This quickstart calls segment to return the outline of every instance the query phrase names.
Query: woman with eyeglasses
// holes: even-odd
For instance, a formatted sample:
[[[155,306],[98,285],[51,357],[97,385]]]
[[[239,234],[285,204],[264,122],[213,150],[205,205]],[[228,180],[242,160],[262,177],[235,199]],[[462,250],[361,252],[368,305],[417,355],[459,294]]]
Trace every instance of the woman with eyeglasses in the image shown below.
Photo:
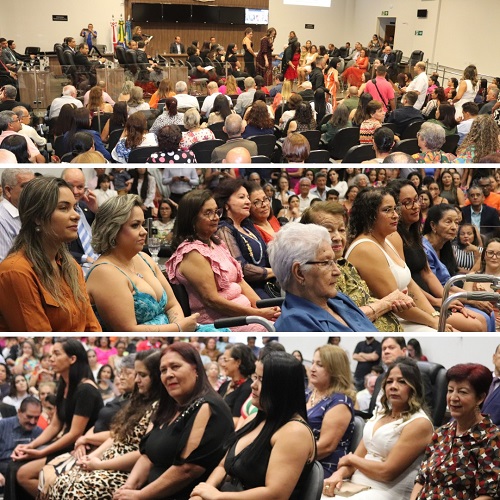
[[[400,206],[396,201],[392,192],[387,188],[367,188],[356,196],[350,215],[348,231],[348,242],[349,246],[345,257],[357,270],[362,279],[366,282],[371,292],[375,297],[381,299],[397,288],[413,297],[417,306],[405,311],[399,312],[400,321],[404,331],[423,331],[434,332],[438,326],[439,314],[425,298],[422,292],[412,278],[410,269],[406,263],[404,257],[403,249],[395,247],[389,237],[397,231],[399,219]],[[447,330],[452,331],[451,326],[447,326]]]
[[[227,246],[232,256],[241,264],[245,280],[261,299],[271,298],[265,289],[268,282],[274,282],[274,274],[268,259],[266,243],[261,234],[254,224],[251,217],[252,206],[254,211],[262,209],[263,201],[265,206],[268,200],[261,187],[255,184],[259,188],[260,196],[255,193],[252,202],[248,192],[254,188],[250,183],[246,184],[242,179],[227,179],[218,185],[214,193],[214,197],[219,208],[223,210],[222,218],[219,222],[219,228],[216,234]],[[264,213],[268,212],[264,206]]]
[[[392,234],[389,239],[396,248],[402,249],[405,261],[410,269],[412,278],[421,290],[430,304],[436,311],[440,311],[443,298],[443,286],[429,265],[422,241],[420,214],[420,200],[414,185],[408,180],[395,180],[388,184],[400,206],[400,214],[397,232]],[[487,323],[476,313],[463,305],[463,302],[456,301],[447,320],[450,325],[461,331],[484,331]],[[450,212],[454,211],[451,205],[446,205]]]
[[[181,200],[175,225],[173,243],[174,253],[166,265],[166,272],[171,283],[184,285],[188,293],[191,312],[199,313],[198,322],[202,324],[211,323],[216,319],[235,316],[258,315],[274,321],[280,314],[279,307],[256,309],[255,304],[260,298],[244,279],[241,265],[231,254],[221,238],[217,234],[221,217],[224,211],[217,204],[209,190],[194,190],[185,195]],[[234,331],[262,331],[262,327],[255,325],[231,328]],[[237,202],[249,211],[250,203],[246,194],[241,198],[237,197]],[[231,199],[228,204],[234,204]]]
[[[328,230],[314,224],[286,224],[276,235],[268,247],[270,262],[279,283],[286,294],[282,309],[282,314],[275,324],[276,330],[280,332],[292,331],[315,332],[343,332],[362,331],[369,332],[378,331],[368,318],[349,297],[337,292],[336,282],[340,275]]]
[[[273,214],[271,198],[266,195],[264,189],[254,183],[247,183],[247,188],[251,204],[250,211],[250,218],[254,225],[266,244],[268,244],[275,236],[281,226],[278,220]]]

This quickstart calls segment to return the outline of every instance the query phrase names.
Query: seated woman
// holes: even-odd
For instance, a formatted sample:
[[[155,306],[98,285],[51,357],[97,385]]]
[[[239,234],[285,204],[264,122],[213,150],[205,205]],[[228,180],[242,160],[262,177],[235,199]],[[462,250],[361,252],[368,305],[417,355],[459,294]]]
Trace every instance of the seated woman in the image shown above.
[[[238,49],[237,44],[232,43],[228,44],[225,59],[226,62],[230,63],[231,67],[230,66],[228,77],[236,78],[243,77],[247,77],[248,74],[241,71],[241,64],[237,57]],[[220,92],[229,95],[240,94],[241,90],[236,84],[236,80],[234,80],[235,87],[234,91]],[[227,87],[227,80],[226,85]]]
[[[19,199],[21,229],[8,255],[0,265],[0,331],[40,331],[49,332],[56,331],[65,332],[102,331],[91,307],[81,269],[68,251],[67,244],[78,238],[78,223],[80,216],[74,209],[75,199],[71,186],[61,179],[53,177],[41,177],[32,180],[25,185]],[[25,181],[30,180],[27,175]]]
[[[78,459],[77,466],[66,472],[60,474],[50,488],[45,488],[45,497],[54,500],[61,500],[72,496],[98,500],[110,498],[115,489],[123,485],[140,455],[139,450],[140,441],[149,427],[151,416],[157,406],[161,390],[160,369],[159,371],[160,353],[154,350],[141,351],[135,355],[135,383],[131,394],[126,402],[113,418],[111,425],[111,436],[96,449],[90,453],[85,454]]]
[[[157,146],[157,142],[156,135],[148,131],[146,118],[143,112],[138,112],[128,117],[122,136],[111,153],[112,158],[118,163],[127,163],[130,154],[132,150],[140,147]]]
[[[17,471],[17,482],[31,497],[35,497],[38,490],[38,476],[43,466],[53,458],[72,450],[77,439],[93,426],[103,405],[102,399],[96,387],[88,362],[86,352],[80,341],[71,338],[67,338],[53,344],[52,353],[52,363],[54,371],[60,377],[56,400],[57,411],[49,425],[40,436],[28,444],[16,445],[12,457],[17,463],[21,462],[20,467]],[[54,440],[59,433],[63,433],[59,439]]]
[[[238,87],[237,82],[234,76],[229,74],[224,85],[220,85],[219,88],[219,92],[224,95],[238,95],[242,93],[242,90]],[[249,76],[246,73],[244,75]]]
[[[182,133],[180,129],[177,125],[167,125],[157,131],[156,135],[158,143],[159,151],[152,153],[146,161],[148,163],[170,164],[175,163],[196,163],[196,158],[193,152],[188,150],[186,151],[180,149],[180,143],[182,139]]]
[[[442,152],[441,148],[445,142],[445,132],[443,127],[434,123],[428,122],[422,123],[422,125],[417,135],[418,143],[421,153],[416,153],[412,156],[416,161],[418,163],[450,163],[450,154]]]
[[[360,144],[373,144],[373,135],[377,129],[381,127],[385,117],[385,112],[382,103],[376,100],[371,100],[366,107],[365,119],[361,122],[359,140]]]
[[[138,86],[134,86],[130,91],[130,97],[127,103],[127,109],[129,117],[139,111],[149,111],[150,107],[148,103],[144,101],[144,92],[142,88]]]
[[[280,223],[273,213],[272,206],[272,200],[266,194],[263,188],[254,183],[248,182],[246,186],[249,196],[251,204],[250,211],[250,218],[265,243],[268,244],[274,237],[281,227]]]
[[[315,351],[309,374],[310,388],[306,391],[307,411],[308,422],[312,429],[316,440],[317,458],[323,466],[324,477],[328,478],[337,470],[339,459],[348,454],[354,430],[354,405],[356,394],[354,388],[347,354],[342,348],[332,345],[324,345]]]
[[[431,271],[437,278],[443,287],[451,276],[457,275],[458,269],[452,248],[451,241],[456,237],[458,226],[458,215],[454,208],[446,204],[436,205],[429,209],[428,214],[423,230],[423,245]],[[481,301],[475,301],[470,303],[473,305],[473,310],[479,318],[484,317],[482,321],[483,325],[482,331],[495,331],[493,308],[489,302]],[[451,293],[464,291],[460,287],[453,285],[450,289]],[[485,319],[487,324],[484,323]]]
[[[165,100],[165,104],[164,108],[163,113],[158,116],[151,127],[150,132],[155,134],[162,128],[167,125],[176,125],[183,126],[184,120],[184,113],[178,112],[177,109],[177,101],[174,97],[170,97]]]
[[[251,393],[251,381],[250,377],[255,371],[255,364],[256,358],[252,351],[247,345],[240,343],[227,345],[224,353],[225,369],[227,380],[219,387],[218,392],[223,398],[231,411],[235,425],[237,424],[242,412],[242,407]]]
[[[482,414],[480,409],[488,393],[492,380],[491,371],[483,365],[470,363],[455,365],[447,371],[446,377],[448,382],[447,403],[453,420],[439,428],[434,434],[428,447],[416,478],[411,500],[423,500],[437,495],[452,498],[490,500],[500,496],[498,463],[500,459],[500,449],[498,445],[498,429],[487,415]],[[448,453],[443,453],[444,446],[448,449]]]
[[[231,109],[230,104],[227,98],[224,95],[220,94],[216,96],[214,101],[213,106],[208,118],[208,126],[217,123],[223,122],[224,124],[226,117],[233,113]]]
[[[349,247],[345,256],[347,260],[353,264],[361,276],[366,282],[372,294],[379,299],[397,289],[404,292],[408,291],[414,299],[417,307],[398,313],[403,320],[402,324],[405,331],[433,331],[437,328],[439,315],[427,300],[420,289],[412,279],[410,270],[406,264],[404,257],[387,238],[397,231],[399,217],[392,192],[386,188],[366,188],[358,194],[354,202],[349,219],[348,236]],[[446,327],[451,331],[451,325]]]
[[[113,106],[103,100],[103,89],[99,86],[95,86],[90,89],[88,102],[86,106],[94,117],[96,115],[99,113],[113,113]]]
[[[200,126],[201,117],[199,113],[195,108],[191,108],[184,113],[184,126],[187,131],[182,133],[182,139],[180,143],[180,149],[187,151],[194,143],[209,140],[215,139],[214,133],[208,128]]]
[[[309,472],[315,457],[315,444],[308,426],[303,387],[304,383],[302,363],[286,352],[271,352],[257,363],[252,385],[252,402],[258,409],[257,414],[253,415],[242,429],[238,430],[225,457],[207,480],[195,487],[191,495],[191,500],[207,500],[214,497],[218,488],[232,499],[247,498],[249,494],[269,498],[298,500],[304,498],[303,483]],[[229,481],[224,482],[226,475],[230,477]]]
[[[298,196],[293,194],[288,197],[288,205],[281,210],[278,214],[278,219],[285,218],[289,222],[296,222],[300,221],[302,213],[300,209],[300,200]]]
[[[189,343],[177,342],[163,349],[160,364],[160,371],[162,384],[158,408],[152,418],[153,428],[142,440],[140,447],[141,454],[124,485],[115,492],[113,500],[124,500],[138,497],[188,500],[193,489],[198,483],[206,480],[218,464],[224,453],[224,443],[232,436],[234,427],[229,409],[222,399],[212,388],[208,380],[198,351]]]
[[[406,358],[398,358],[388,368],[382,383],[381,411],[365,424],[363,437],[354,454],[350,454],[340,459],[339,468],[330,478],[325,480],[323,492],[326,497],[336,496],[333,490],[346,488],[356,490],[357,485],[361,491],[351,496],[356,500],[388,500],[408,498],[412,488],[415,475],[423,456],[426,447],[431,440],[433,429],[432,423],[423,409],[424,404],[423,386],[419,369],[413,360]],[[342,484],[349,479],[350,483]],[[367,487],[365,492],[361,487]]]
[[[13,376],[13,380],[10,389],[9,393],[4,397],[2,401],[7,405],[13,406],[17,411],[20,408],[22,401],[30,395],[28,391],[29,387],[28,382],[24,374],[18,374]]]
[[[172,242],[174,224],[176,219],[178,206],[169,199],[162,199],[160,202],[158,212],[158,219],[153,221],[153,226],[157,229],[160,240],[166,244]]]
[[[167,78],[165,78],[160,81],[157,91],[153,93],[150,99],[149,103],[150,109],[157,109],[159,101],[163,102],[167,99],[175,96],[174,86],[171,80]]]
[[[373,134],[373,148],[375,152],[375,158],[371,160],[366,160],[360,163],[367,164],[381,164],[387,156],[391,153],[395,143],[395,136],[393,131],[387,127],[380,126]],[[375,179],[371,186],[378,187],[384,185],[382,180],[379,180],[379,170],[383,170],[385,174],[385,169],[374,169],[369,172],[375,172]]]
[[[362,48],[357,59],[356,60],[354,65],[346,69],[341,75],[342,79],[350,85],[354,85],[358,87],[361,85],[361,77],[364,72],[367,71],[369,64],[369,59],[366,53],[366,49]]]
[[[407,180],[396,180],[390,182],[389,186],[400,206],[400,217],[398,223],[398,231],[392,234],[389,239],[399,253],[403,252],[407,264],[410,269],[412,278],[423,292],[429,302],[438,312],[441,308],[443,295],[443,286],[439,281],[429,265],[422,241],[422,235],[420,229],[420,223],[419,197],[413,184]],[[447,322],[455,328],[461,331],[483,331],[486,327],[485,321],[480,318],[478,314],[463,306],[463,302],[456,301]]]
[[[93,190],[96,197],[98,205],[99,206],[109,199],[118,195],[117,191],[113,189],[110,189],[111,181],[109,175],[105,174],[101,174],[98,178],[97,183],[97,189]]]
[[[250,211],[251,203],[246,185],[242,179],[227,179],[218,185],[214,194],[218,207],[223,210],[222,218],[219,222],[219,227],[217,235],[226,245],[234,258],[241,264],[245,280],[261,298],[270,298],[264,289],[269,280],[273,281],[274,275],[268,261],[266,245],[259,232],[255,227],[250,217]]]
[[[287,292],[282,309],[282,314],[275,324],[277,331],[306,331],[310,332],[343,331],[378,331],[371,322],[347,296],[337,292],[335,284],[340,272],[336,265],[329,235],[326,229],[315,225],[287,224],[278,232],[268,248],[271,265],[282,288]]]
[[[310,144],[306,137],[301,134],[291,134],[284,138],[282,145],[282,156],[289,163],[305,163],[309,156],[310,152]],[[302,172],[306,169],[293,169]],[[298,181],[295,185],[299,185]]]
[[[190,77],[195,79],[204,78],[208,78],[209,70],[205,69],[204,65],[203,60],[200,56],[200,52],[198,48],[192,45],[187,48],[187,55],[188,57],[187,62],[191,65],[192,69],[190,73]]]
[[[316,121],[314,117],[313,111],[309,103],[305,102],[301,102],[297,107],[293,118],[289,121],[288,128],[285,127],[288,135],[297,132],[316,129]]]
[[[172,332],[195,331],[197,327],[197,313],[185,318],[169,284],[154,261],[142,251],[146,241],[147,231],[143,228],[144,216],[141,199],[135,195],[124,195],[112,199],[103,204],[97,212],[93,227],[93,248],[101,255],[89,272],[87,278],[87,289],[100,320],[112,331]]]
[[[500,151],[500,141],[498,125],[491,115],[486,114],[477,116],[473,121],[469,132],[461,144],[457,149],[455,163],[479,163],[481,159],[488,155],[494,154]],[[468,188],[474,169],[469,169],[468,180],[466,184]]]
[[[300,221],[303,224],[315,224],[325,227],[330,235],[332,248],[335,254],[336,262],[341,274],[338,278],[336,284],[338,291],[351,298],[362,311],[380,331],[389,332],[402,332],[403,330],[395,313],[415,306],[412,299],[398,290],[396,290],[379,300],[372,296],[366,283],[362,279],[354,266],[343,258],[346,244],[346,225],[347,215],[343,206],[335,202],[318,202],[305,211]]]
[[[440,193],[442,197],[446,199],[451,206],[463,207],[465,203],[465,198],[464,194],[461,189],[456,187],[453,180],[453,176],[451,171],[447,169],[443,169],[439,178],[437,182],[440,187],[441,192]]]
[[[455,107],[448,103],[444,103],[439,105],[436,110],[435,115],[435,119],[428,120],[428,123],[433,123],[437,124],[443,128],[445,132],[445,136],[457,134],[457,122],[455,119]]]
[[[218,206],[209,191],[194,190],[184,196],[180,201],[173,242],[174,254],[165,266],[170,282],[184,285],[188,292],[191,311],[199,313],[198,321],[203,324],[212,322],[216,319],[233,316],[250,315],[262,316],[270,320],[275,320],[280,314],[279,307],[257,309],[254,304],[260,298],[244,280],[240,264],[233,257],[225,245],[216,235],[220,218],[223,212]],[[232,331],[261,331],[261,326],[250,325],[245,327],[235,327]],[[248,197],[241,201],[249,205]]]
[[[274,121],[269,115],[268,108],[265,102],[259,100],[254,102],[248,109],[248,113],[246,117],[247,124],[242,135],[243,138],[247,138],[256,135],[268,135],[274,133]]]

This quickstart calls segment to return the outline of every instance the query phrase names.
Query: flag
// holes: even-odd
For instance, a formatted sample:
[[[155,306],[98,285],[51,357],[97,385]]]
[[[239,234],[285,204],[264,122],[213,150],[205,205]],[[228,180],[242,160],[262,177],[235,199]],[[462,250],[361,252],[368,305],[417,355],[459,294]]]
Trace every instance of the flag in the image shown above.
[[[117,44],[116,37],[116,28],[117,24],[114,19],[114,15],[112,15],[112,20],[110,23],[112,31],[112,36],[113,50],[116,49]]]
[[[122,15],[120,15],[120,19],[118,23],[118,27],[117,44],[121,45],[124,47],[126,46],[125,39],[125,27],[124,29],[125,22],[123,19]]]
[[[132,39],[132,23],[130,19],[130,16],[128,16],[128,18],[125,24],[126,38],[126,43],[128,44]]]

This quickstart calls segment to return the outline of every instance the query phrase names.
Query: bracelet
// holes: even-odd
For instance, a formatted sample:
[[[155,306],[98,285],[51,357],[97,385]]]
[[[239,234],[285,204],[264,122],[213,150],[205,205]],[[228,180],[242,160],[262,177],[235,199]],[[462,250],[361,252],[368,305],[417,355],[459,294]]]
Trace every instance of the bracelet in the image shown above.
[[[174,323],[177,327],[179,332],[183,332],[182,331],[180,324],[177,322],[173,322],[173,325]]]
[[[372,311],[374,315],[374,319],[377,319],[377,314],[374,308],[369,304],[367,304],[367,305]]]

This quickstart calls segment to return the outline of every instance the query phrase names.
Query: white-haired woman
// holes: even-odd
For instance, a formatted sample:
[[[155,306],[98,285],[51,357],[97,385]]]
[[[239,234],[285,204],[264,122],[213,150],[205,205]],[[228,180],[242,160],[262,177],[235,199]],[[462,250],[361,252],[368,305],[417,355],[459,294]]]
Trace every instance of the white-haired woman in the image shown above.
[[[183,132],[180,144],[180,149],[186,151],[190,149],[193,144],[198,142],[216,139],[212,131],[212,130],[200,126],[201,118],[199,112],[195,108],[191,108],[184,113],[184,126],[187,132]]]
[[[281,286],[287,293],[282,309],[282,313],[275,324],[277,331],[345,331],[378,331],[360,309],[346,296],[337,292],[335,285],[340,272],[335,262],[335,255],[331,245],[331,240],[327,229],[316,225],[288,224],[279,231],[268,247],[270,263]]]

